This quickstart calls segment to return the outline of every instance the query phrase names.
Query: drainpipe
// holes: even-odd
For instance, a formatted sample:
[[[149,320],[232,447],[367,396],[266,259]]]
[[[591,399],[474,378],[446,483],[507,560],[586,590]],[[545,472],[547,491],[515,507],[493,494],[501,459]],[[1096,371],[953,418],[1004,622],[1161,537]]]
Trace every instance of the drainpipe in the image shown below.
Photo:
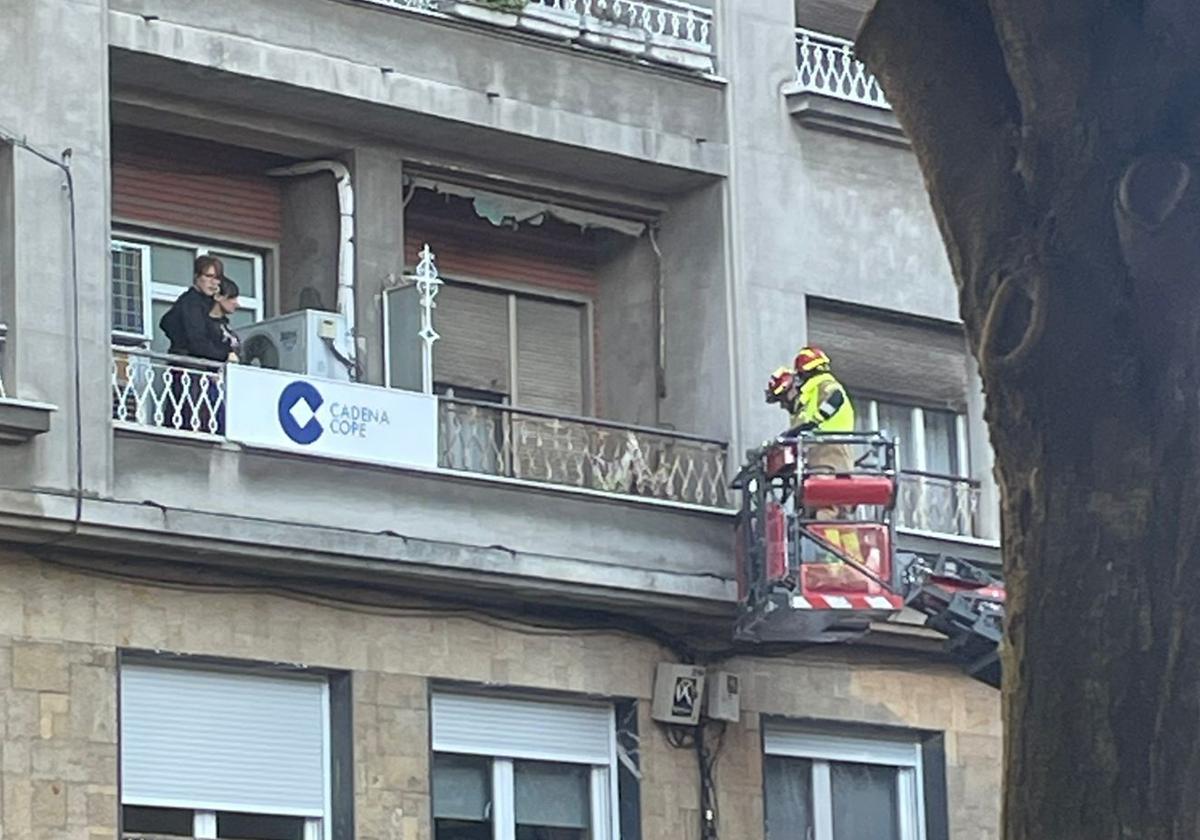
[[[351,175],[347,166],[339,161],[327,160],[316,160],[270,170],[266,174],[276,177],[291,177],[326,172],[332,173],[336,180],[340,221],[337,290],[337,311],[345,317],[347,357],[350,364],[352,375],[357,374],[357,347],[355,309],[354,234],[355,218],[354,195]]]

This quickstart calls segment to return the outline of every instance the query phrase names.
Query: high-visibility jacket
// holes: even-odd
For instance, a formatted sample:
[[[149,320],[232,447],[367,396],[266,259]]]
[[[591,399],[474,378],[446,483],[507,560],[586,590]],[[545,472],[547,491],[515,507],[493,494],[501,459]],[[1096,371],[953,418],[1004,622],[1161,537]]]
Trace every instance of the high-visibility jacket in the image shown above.
[[[791,418],[791,428],[811,427],[820,432],[852,432],[855,427],[855,415],[851,400],[840,382],[830,372],[821,372],[803,381]]]

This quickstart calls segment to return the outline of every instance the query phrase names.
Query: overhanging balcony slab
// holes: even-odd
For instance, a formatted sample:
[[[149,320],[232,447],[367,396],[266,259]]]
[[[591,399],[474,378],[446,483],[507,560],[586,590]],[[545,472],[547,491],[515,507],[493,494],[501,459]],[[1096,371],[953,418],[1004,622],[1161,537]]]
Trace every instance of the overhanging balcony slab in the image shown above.
[[[416,16],[319,0],[280,5],[276,21],[245,24],[245,4],[219,3],[198,17],[174,4],[155,19],[115,10],[110,13],[113,86],[149,89],[343,128],[349,133],[368,134],[414,148],[428,147],[515,166],[533,166],[563,174],[584,171],[597,183],[650,179],[645,189],[678,192],[727,173],[724,85],[628,67],[608,59],[463,30]],[[302,41],[296,26],[310,26],[318,11],[323,27]]]

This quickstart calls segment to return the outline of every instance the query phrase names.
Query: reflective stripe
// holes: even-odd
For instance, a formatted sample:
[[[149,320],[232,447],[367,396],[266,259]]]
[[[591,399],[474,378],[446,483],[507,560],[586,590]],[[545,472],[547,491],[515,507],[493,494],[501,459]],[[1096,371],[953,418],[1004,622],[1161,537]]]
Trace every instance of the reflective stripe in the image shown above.
[[[841,385],[830,372],[822,372],[803,381],[797,402],[798,408],[791,421],[793,427],[809,424],[815,424],[817,430],[825,432],[852,432],[856,426],[853,405]],[[823,402],[820,397],[824,386],[830,383],[839,390],[843,398],[842,404],[829,416],[823,413]]]

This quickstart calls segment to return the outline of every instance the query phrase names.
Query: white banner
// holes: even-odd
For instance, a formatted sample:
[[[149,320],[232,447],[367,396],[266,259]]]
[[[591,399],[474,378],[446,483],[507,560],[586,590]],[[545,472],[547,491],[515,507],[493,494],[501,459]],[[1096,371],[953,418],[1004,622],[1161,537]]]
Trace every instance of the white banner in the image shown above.
[[[249,445],[292,450],[314,455],[400,466],[437,467],[438,398],[421,393],[327,380],[274,370],[231,364],[226,367],[226,438]]]

